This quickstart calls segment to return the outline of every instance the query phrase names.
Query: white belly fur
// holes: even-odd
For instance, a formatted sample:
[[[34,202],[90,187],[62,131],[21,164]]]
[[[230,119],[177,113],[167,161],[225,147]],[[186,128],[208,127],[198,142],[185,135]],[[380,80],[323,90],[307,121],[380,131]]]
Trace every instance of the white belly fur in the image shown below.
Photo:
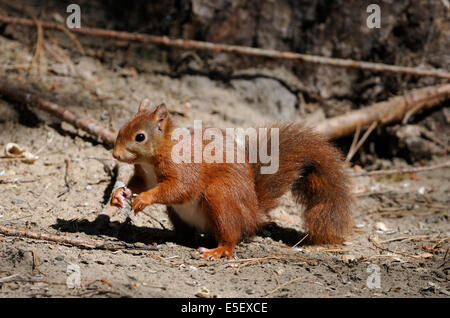
[[[200,199],[198,198],[183,204],[177,204],[171,205],[180,218],[185,222],[190,225],[194,227],[201,232],[209,232],[210,228],[207,220],[201,208]],[[141,166],[145,173],[146,186],[149,189],[154,188],[157,184],[157,179],[152,165],[142,164]]]

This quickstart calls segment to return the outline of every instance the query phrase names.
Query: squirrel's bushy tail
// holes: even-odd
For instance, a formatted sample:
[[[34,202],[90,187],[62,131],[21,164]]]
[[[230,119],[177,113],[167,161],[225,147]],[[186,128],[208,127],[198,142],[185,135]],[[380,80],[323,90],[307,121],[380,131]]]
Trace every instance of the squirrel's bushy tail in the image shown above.
[[[350,191],[349,178],[345,172],[344,163],[340,152],[322,136],[297,124],[287,124],[271,126],[279,129],[279,167],[277,172],[273,174],[261,174],[261,162],[252,164],[255,180],[255,184],[259,207],[261,211],[266,213],[278,205],[279,198],[290,189],[300,203],[304,204],[305,210],[303,216],[305,230],[307,231],[309,242],[313,244],[342,244],[351,231],[352,221],[350,206],[352,202]],[[267,146],[270,150],[270,132],[267,137]]]

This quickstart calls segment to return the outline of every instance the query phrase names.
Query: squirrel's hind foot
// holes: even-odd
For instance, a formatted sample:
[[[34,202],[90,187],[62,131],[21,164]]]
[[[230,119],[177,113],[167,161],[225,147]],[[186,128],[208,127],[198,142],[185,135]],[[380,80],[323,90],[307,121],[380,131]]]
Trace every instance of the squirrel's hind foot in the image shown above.
[[[234,256],[233,252],[234,246],[230,246],[224,245],[213,249],[209,249],[202,247],[198,248],[198,251],[202,254],[202,258],[207,259],[217,260],[217,259],[222,257],[233,258]]]

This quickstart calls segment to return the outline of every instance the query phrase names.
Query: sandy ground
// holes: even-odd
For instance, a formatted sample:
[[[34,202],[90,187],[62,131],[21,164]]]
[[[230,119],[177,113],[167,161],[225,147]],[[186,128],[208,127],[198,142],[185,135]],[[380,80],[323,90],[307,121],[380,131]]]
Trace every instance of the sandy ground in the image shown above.
[[[241,242],[235,249],[237,260],[208,262],[198,259],[197,246],[215,244],[201,235],[193,245],[176,243],[163,206],[152,206],[134,217],[127,208],[114,216],[109,223],[103,223],[96,217],[109,196],[115,177],[108,172],[114,163],[110,151],[95,139],[41,112],[0,99],[0,150],[7,143],[14,141],[40,157],[33,165],[0,157],[0,177],[12,176],[28,182],[0,183],[0,224],[20,228],[78,238],[148,244],[157,247],[154,251],[126,249],[114,251],[81,248],[37,240],[0,235],[0,297],[280,297],[449,297],[450,254],[448,256],[450,179],[448,169],[420,173],[372,178],[366,177],[355,178],[353,187],[356,194],[354,235],[342,246],[293,246],[303,238],[300,209],[287,194],[281,206],[272,213],[274,223],[264,229],[254,238]],[[297,98],[276,80],[264,77],[235,80],[225,83],[202,76],[188,75],[177,78],[164,75],[168,67],[149,58],[137,58],[132,50],[126,66],[119,66],[125,51],[109,52],[103,63],[92,57],[73,56],[67,63],[57,63],[48,55],[41,74],[35,69],[28,76],[26,67],[33,55],[26,43],[0,36],[0,65],[5,66],[2,79],[21,85],[83,116],[88,116],[116,129],[133,115],[141,98],[148,97],[155,102],[165,101],[178,125],[192,126],[194,119],[202,119],[204,124],[222,127],[244,127],[277,119],[293,118],[307,122],[314,122],[323,118],[323,112],[317,108],[305,118],[295,106]],[[71,268],[79,269],[80,288],[69,288],[72,276]],[[383,163],[389,168],[404,167],[405,161],[397,159]],[[291,74],[283,68],[266,72],[290,78]],[[442,162],[449,159],[441,156],[426,164]],[[88,55],[94,55],[95,51],[88,49]]]

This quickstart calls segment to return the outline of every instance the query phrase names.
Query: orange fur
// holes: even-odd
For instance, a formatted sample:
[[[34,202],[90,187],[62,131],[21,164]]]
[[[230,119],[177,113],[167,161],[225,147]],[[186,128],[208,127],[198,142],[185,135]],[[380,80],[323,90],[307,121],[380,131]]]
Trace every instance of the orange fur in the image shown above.
[[[278,199],[290,189],[297,200],[305,206],[304,217],[304,226],[309,236],[309,241],[314,244],[342,244],[351,231],[352,225],[351,208],[352,200],[349,187],[350,180],[345,171],[341,153],[322,136],[302,127],[298,124],[273,125],[279,129],[279,168],[277,173],[265,175],[258,174],[261,165],[257,163],[252,166],[255,173],[255,183],[260,209],[267,212],[279,204]]]
[[[137,213],[149,205],[157,203],[169,206],[169,217],[174,222],[175,230],[184,230],[191,227],[177,210],[176,206],[199,200],[200,209],[195,216],[189,215],[193,223],[206,220],[207,228],[214,234],[219,246],[215,249],[209,250],[203,249],[203,257],[217,258],[222,256],[231,257],[234,247],[243,236],[253,235],[260,226],[267,222],[267,213],[279,204],[278,199],[289,190],[305,205],[304,222],[311,242],[320,244],[329,243],[341,243],[350,232],[351,224],[350,204],[351,200],[348,187],[349,180],[344,171],[340,153],[322,137],[293,124],[273,126],[280,129],[279,170],[274,174],[262,175],[259,171],[261,163],[174,163],[171,157],[171,151],[174,144],[170,137],[173,130],[173,126],[164,104],[151,109],[148,103],[143,101],[137,115],[120,130],[114,149],[114,156],[119,160],[135,164],[135,175],[128,186],[133,193],[140,193],[133,202],[133,209]],[[147,183],[141,164],[147,164],[152,166],[158,182],[153,188],[147,189],[142,185]],[[146,142],[137,143],[134,138],[138,132],[143,132],[147,137]],[[119,201],[123,192],[116,190],[112,200]]]

